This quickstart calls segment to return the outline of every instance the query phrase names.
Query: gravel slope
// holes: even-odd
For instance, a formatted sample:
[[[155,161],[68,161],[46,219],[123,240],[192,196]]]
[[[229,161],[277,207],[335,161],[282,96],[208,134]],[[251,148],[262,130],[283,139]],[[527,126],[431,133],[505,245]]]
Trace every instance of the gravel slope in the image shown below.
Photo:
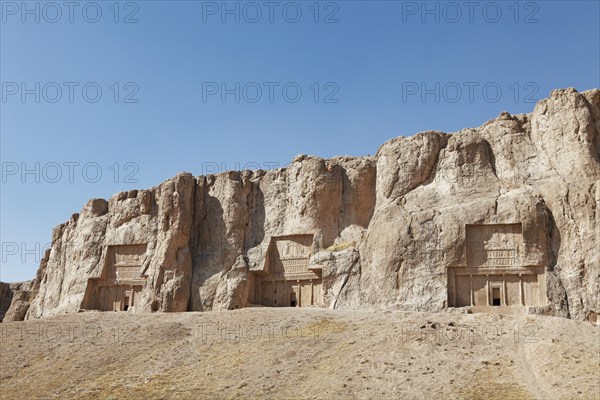
[[[453,399],[499,398],[510,399],[600,399],[600,327],[588,323],[552,317],[475,314],[357,311],[310,309],[251,308],[225,312],[138,314],[89,312],[55,317],[37,321],[2,323],[0,389],[1,399],[89,398],[94,399],[248,399],[255,398],[278,399],[419,399],[435,397]]]

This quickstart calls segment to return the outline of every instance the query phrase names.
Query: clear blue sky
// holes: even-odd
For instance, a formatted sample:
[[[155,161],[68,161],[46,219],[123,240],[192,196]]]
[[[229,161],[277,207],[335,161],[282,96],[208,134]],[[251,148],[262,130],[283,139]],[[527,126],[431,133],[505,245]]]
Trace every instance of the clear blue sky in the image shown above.
[[[113,1],[79,2],[71,9],[62,2],[25,2],[2,1],[0,80],[3,86],[0,112],[2,175],[1,205],[2,281],[18,281],[33,278],[40,256],[33,253],[50,241],[52,228],[80,210],[89,198],[108,197],[118,191],[151,187],[183,170],[197,175],[214,170],[213,162],[232,170],[245,165],[266,169],[283,166],[299,153],[322,156],[374,154],[383,141],[401,135],[411,135],[424,130],[453,131],[482,124],[505,110],[512,113],[531,112],[533,99],[545,98],[552,89],[573,86],[581,91],[600,87],[600,10],[598,1],[479,2],[472,10],[462,2],[342,1],[317,3],[313,1],[283,2],[227,2],[226,11],[222,2],[180,1],[149,1],[119,2],[118,12]],[[222,100],[221,83],[229,91]],[[23,167],[38,172],[22,175]],[[431,91],[422,98],[422,88]],[[236,103],[236,82],[240,84]],[[95,178],[98,167],[103,176]]]

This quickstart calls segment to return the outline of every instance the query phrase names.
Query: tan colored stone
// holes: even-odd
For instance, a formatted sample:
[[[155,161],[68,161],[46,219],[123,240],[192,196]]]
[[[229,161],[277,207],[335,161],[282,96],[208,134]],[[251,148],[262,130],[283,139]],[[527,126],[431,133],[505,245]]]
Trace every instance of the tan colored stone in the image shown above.
[[[268,264],[269,250],[280,237],[310,237],[308,265],[321,276],[312,284],[321,285],[309,304],[332,308],[358,308],[439,311],[451,306],[462,306],[467,281],[456,280],[456,273],[472,270],[482,277],[480,267],[490,268],[493,279],[485,280],[485,307],[493,307],[495,295],[513,311],[554,315],[594,321],[600,313],[600,89],[579,93],[573,89],[560,89],[538,103],[531,114],[512,115],[505,112],[478,128],[469,128],[453,134],[430,131],[387,141],[373,157],[337,157],[327,160],[302,154],[287,167],[271,171],[234,171],[198,177],[183,173],[152,189],[115,194],[110,200],[93,199],[67,222],[55,228],[51,248],[28,289],[31,304],[25,317],[29,319],[76,311],[82,307],[103,308],[85,299],[91,280],[103,279],[103,285],[126,284],[104,274],[111,251],[119,246],[142,244],[147,248],[134,266],[144,278],[142,284],[115,293],[117,304],[129,302],[128,311],[200,311],[239,308],[266,302],[264,295],[255,296],[256,279]],[[518,240],[497,247],[481,242],[485,260],[469,264],[469,228],[475,226],[519,226]],[[300,279],[282,294],[288,304],[303,304]],[[518,252],[517,263],[505,266],[501,260],[512,249]],[[522,288],[521,304],[516,304],[516,280]],[[519,268],[536,270],[519,278]],[[469,296],[475,296],[470,288],[474,280],[469,278]]]

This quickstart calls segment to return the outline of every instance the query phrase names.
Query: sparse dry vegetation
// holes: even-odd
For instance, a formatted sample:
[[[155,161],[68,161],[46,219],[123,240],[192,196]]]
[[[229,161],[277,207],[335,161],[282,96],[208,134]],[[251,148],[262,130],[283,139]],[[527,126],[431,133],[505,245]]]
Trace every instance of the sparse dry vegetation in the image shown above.
[[[0,389],[3,399],[87,398],[94,399],[244,399],[255,398],[278,399],[419,399],[430,398],[463,399],[495,398],[510,399],[597,399],[600,391],[600,330],[598,326],[585,322],[541,316],[511,316],[480,314],[422,313],[281,308],[252,308],[226,312],[133,314],[108,312],[93,312],[68,315],[36,321],[2,323],[2,364]]]

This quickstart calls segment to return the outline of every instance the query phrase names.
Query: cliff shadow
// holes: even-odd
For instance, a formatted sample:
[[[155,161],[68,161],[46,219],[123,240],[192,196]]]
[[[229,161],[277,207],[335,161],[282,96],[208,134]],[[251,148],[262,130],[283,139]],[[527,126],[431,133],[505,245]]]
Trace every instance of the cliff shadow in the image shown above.
[[[220,274],[227,268],[234,264],[232,260],[228,265],[227,261],[232,253],[232,248],[226,239],[227,229],[224,218],[224,211],[218,198],[211,196],[206,193],[200,193],[203,197],[201,202],[196,201],[194,217],[199,219],[193,226],[194,231],[192,235],[193,244],[192,249],[193,253],[192,264],[192,277],[190,303],[188,309],[192,311],[202,311],[211,310],[218,279],[214,286],[206,283],[213,277]],[[204,188],[197,188],[197,196],[199,191]]]

